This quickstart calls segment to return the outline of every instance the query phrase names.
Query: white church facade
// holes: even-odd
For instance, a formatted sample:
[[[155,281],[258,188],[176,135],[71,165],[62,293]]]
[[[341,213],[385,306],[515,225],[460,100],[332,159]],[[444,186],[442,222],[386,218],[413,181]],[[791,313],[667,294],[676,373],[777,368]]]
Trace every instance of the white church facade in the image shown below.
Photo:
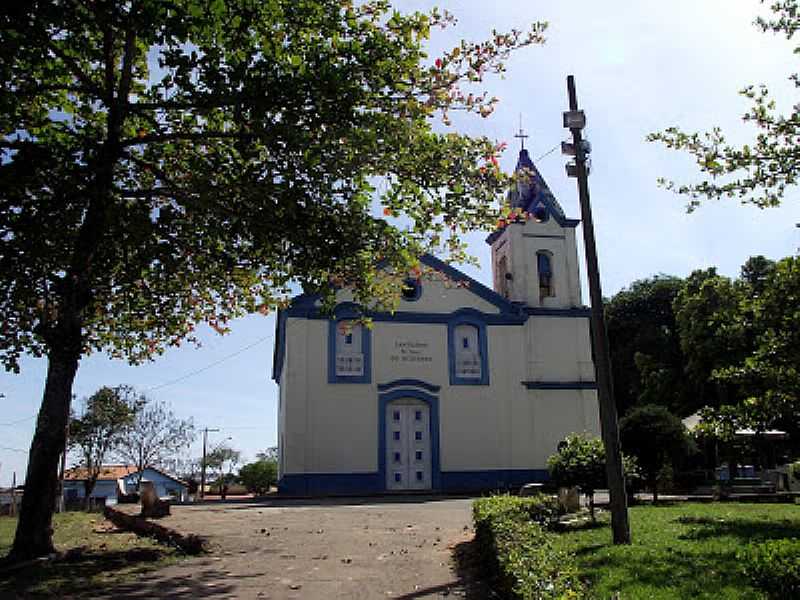
[[[521,208],[530,216],[508,224],[490,235],[493,275],[492,290],[429,254],[420,259],[431,275],[408,281],[399,309],[393,313],[366,312],[374,324],[370,329],[352,321],[360,313],[343,289],[333,315],[322,313],[316,297],[303,294],[277,316],[273,377],[280,387],[278,424],[279,493],[304,496],[419,491],[465,492],[513,488],[547,479],[546,460],[570,432],[600,433],[594,366],[591,355],[588,308],[582,306],[575,231],[579,221],[567,218],[523,148],[516,169],[532,174],[527,183],[519,183],[508,197],[512,206]]]

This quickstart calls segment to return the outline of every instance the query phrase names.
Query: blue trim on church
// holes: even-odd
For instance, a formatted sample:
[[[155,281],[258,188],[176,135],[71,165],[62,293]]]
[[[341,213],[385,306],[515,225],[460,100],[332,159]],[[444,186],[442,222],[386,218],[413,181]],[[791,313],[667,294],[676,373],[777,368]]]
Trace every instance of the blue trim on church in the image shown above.
[[[489,385],[488,341],[487,337],[486,322],[484,318],[484,313],[471,309],[460,309],[452,314],[448,322],[448,358],[449,380],[451,385]],[[455,328],[462,324],[473,325],[478,331],[478,342],[481,365],[481,375],[477,378],[458,377],[456,373],[456,349]]]
[[[278,493],[283,496],[352,496],[388,494],[385,483],[385,472],[382,479],[381,474],[376,472],[363,473],[326,473],[284,474],[278,483]],[[434,493],[476,493],[494,491],[518,491],[520,487],[528,483],[543,483],[549,481],[549,472],[545,469],[495,469],[491,470],[456,471],[444,471],[440,473],[439,487],[429,492]],[[391,494],[403,494],[403,491]]]
[[[341,303],[334,309],[334,317],[329,320],[328,335],[328,384],[335,384],[345,383],[356,384],[371,383],[371,330],[366,326],[361,326],[361,351],[363,355],[363,375],[346,376],[336,375],[336,343],[338,322],[360,318],[361,312],[357,304],[351,303]]]
[[[382,489],[386,490],[386,408],[388,404],[394,400],[405,398],[414,398],[425,402],[429,408],[430,443],[431,457],[431,482],[433,491],[439,490],[441,486],[439,426],[439,401],[438,397],[413,388],[403,388],[379,394],[378,415],[378,472],[379,480],[382,484]]]
[[[450,313],[443,313],[400,311],[394,313],[366,311],[361,312],[354,303],[340,303],[334,310],[334,316],[339,317],[339,311],[347,308],[352,316],[364,315],[376,322],[384,322],[450,325],[459,311],[470,310],[479,317],[484,326],[522,326],[530,316],[547,317],[585,318],[590,316],[590,309],[585,307],[561,308],[528,307],[521,303],[512,302],[455,268],[426,253],[421,259],[423,263],[446,274],[449,278],[461,283],[469,290],[499,309],[500,313],[486,313],[471,309],[460,309]],[[324,312],[317,304],[320,296],[304,293],[295,297],[288,309],[278,311],[276,321],[275,344],[272,378],[279,384],[281,370],[285,359],[286,321],[288,317],[324,320],[331,320],[333,315]]]
[[[557,317],[580,318],[591,318],[591,309],[586,307],[560,308],[526,307],[524,310],[527,315],[532,316]]]
[[[397,387],[417,387],[422,388],[432,393],[440,392],[441,386],[435,385],[416,379],[400,379],[394,381],[382,384],[378,384],[377,389],[382,392]]]
[[[457,269],[441,260],[429,254],[425,254],[419,259],[422,263],[434,269],[442,272],[450,278],[462,284],[470,291],[481,298],[500,309],[503,314],[519,315],[519,307],[505,298],[503,296]]]
[[[276,316],[274,349],[273,360],[273,379],[278,385],[280,382],[280,377],[285,358],[286,323],[289,313],[285,310],[279,310]]]
[[[430,493],[471,493],[500,490],[517,490],[526,483],[546,482],[550,478],[546,469],[501,469],[458,471],[441,471],[440,456],[440,421],[438,396],[416,388],[437,389],[441,387],[419,380],[399,380],[386,384],[380,384],[378,388],[390,386],[396,389],[378,394],[378,416],[377,431],[378,441],[377,472],[363,472],[284,474],[278,482],[279,494],[287,496],[350,496],[387,494],[386,475],[386,457],[387,406],[393,401],[404,398],[413,398],[423,401],[429,406],[431,451],[431,488]],[[401,494],[410,492],[390,492]]]
[[[444,274],[476,295],[499,309],[501,315],[493,315],[506,319],[510,317],[524,322],[524,316],[519,305],[508,300],[493,290],[448,264],[429,254],[425,254],[420,257],[420,262]],[[287,311],[290,316],[295,317],[318,318],[329,318],[331,315],[326,315],[315,305],[320,296],[308,294],[301,294],[292,300],[291,306]],[[410,319],[414,315],[426,314],[430,315],[436,313],[398,312],[392,313],[364,312],[373,319],[396,320],[404,315]]]
[[[594,390],[598,389],[597,383],[593,381],[574,381],[570,382],[536,381],[524,381],[520,383],[530,390]]]
[[[471,309],[459,309],[463,310],[472,310],[486,326],[523,326],[529,317],[590,318],[591,310],[585,307],[563,308],[526,307],[512,304],[514,312],[497,314],[485,313]],[[286,328],[287,317],[321,320],[331,320],[331,315],[324,313],[312,303],[304,303],[298,306],[292,306],[288,309],[279,311],[276,320],[275,348],[273,360],[273,379],[279,384],[281,370],[285,356]],[[363,315],[377,322],[384,322],[449,325],[459,311],[447,313],[413,312],[380,313],[365,311]]]

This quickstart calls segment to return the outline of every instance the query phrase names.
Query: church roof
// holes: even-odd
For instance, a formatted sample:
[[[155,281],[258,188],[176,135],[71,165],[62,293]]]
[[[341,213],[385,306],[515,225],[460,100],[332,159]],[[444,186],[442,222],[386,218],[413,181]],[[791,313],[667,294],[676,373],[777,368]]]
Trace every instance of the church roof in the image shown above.
[[[508,194],[508,199],[512,207],[519,207],[530,212],[539,204],[544,204],[553,217],[567,219],[563,209],[556,199],[531,159],[527,150],[523,148],[520,152],[515,170],[515,174],[518,178],[516,185]]]
[[[563,209],[553,194],[539,171],[531,159],[527,150],[523,148],[520,152],[515,170],[516,183],[508,193],[507,198],[510,208],[520,208],[527,213],[534,213],[542,206],[548,213],[562,227],[576,227],[581,220],[568,218]],[[486,241],[490,244],[501,234],[502,228],[490,234]]]

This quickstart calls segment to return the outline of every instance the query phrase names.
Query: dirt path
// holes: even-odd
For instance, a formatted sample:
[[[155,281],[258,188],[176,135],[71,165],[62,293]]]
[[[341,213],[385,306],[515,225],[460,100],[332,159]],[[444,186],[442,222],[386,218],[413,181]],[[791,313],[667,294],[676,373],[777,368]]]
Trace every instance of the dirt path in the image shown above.
[[[267,504],[219,504],[194,507],[173,507],[173,515],[162,522],[180,530],[207,535],[216,551],[209,556],[188,560],[144,576],[136,584],[118,586],[104,598],[119,600],[126,598],[235,598],[280,599],[385,598],[406,599],[451,597],[458,598],[487,598],[492,596],[473,576],[471,564],[471,500],[414,497],[360,500],[294,501],[273,501]]]

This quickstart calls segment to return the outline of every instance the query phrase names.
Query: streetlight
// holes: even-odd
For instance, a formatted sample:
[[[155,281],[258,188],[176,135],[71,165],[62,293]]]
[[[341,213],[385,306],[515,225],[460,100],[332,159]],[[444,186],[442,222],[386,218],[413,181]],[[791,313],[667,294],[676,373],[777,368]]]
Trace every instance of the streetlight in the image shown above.
[[[572,132],[573,142],[562,144],[562,152],[575,158],[566,167],[567,175],[577,179],[581,211],[591,303],[591,332],[594,354],[602,437],[606,454],[606,469],[609,488],[613,538],[615,544],[627,544],[631,543],[618,429],[617,412],[614,400],[608,341],[604,316],[603,303],[588,185],[588,155],[592,146],[581,136],[586,124],[585,112],[578,109],[574,78],[571,74],[567,79],[569,110],[563,113],[563,125]]]
[[[221,429],[215,429],[203,428],[203,448],[201,466],[200,500],[204,499],[205,493],[206,469],[207,443],[207,437],[209,432],[219,432]]]

